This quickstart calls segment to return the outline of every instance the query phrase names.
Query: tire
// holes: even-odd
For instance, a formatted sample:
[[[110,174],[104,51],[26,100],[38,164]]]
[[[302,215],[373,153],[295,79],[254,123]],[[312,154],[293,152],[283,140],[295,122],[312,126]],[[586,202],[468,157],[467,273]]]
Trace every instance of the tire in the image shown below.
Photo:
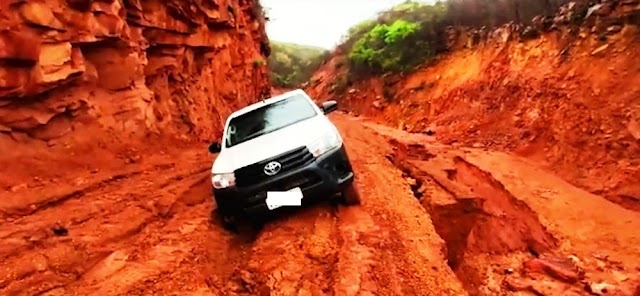
[[[360,194],[359,193],[356,187],[355,182],[353,182],[347,186],[342,192],[342,197],[341,199],[344,204],[349,206],[353,205],[357,205],[361,204]]]
[[[260,232],[264,226],[264,219],[260,217],[252,217],[254,218],[249,218],[250,229],[255,232]]]
[[[225,230],[233,232],[237,232],[237,217],[234,215],[232,215],[224,213],[218,209],[213,209],[211,213],[212,222],[214,223],[219,222]]]

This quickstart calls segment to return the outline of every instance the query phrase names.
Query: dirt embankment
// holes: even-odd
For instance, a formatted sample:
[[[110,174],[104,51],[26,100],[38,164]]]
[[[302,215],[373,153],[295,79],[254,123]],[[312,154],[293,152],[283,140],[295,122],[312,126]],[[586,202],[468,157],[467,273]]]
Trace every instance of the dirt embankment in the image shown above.
[[[632,1],[609,1],[590,8],[585,23],[579,28],[567,22],[576,6],[564,6],[553,20],[538,20],[539,27],[520,29],[512,23],[491,32],[465,29],[453,30],[450,35],[452,51],[413,73],[402,76],[375,77],[354,82],[341,95],[335,91],[346,70],[342,65],[343,54],[337,53],[332,60],[317,72],[307,90],[316,97],[337,99],[351,111],[391,126],[414,132],[434,133],[439,140],[448,144],[515,152],[547,166],[569,181],[631,209],[640,210],[640,75],[640,65],[637,61],[637,54],[640,50],[640,2]]]
[[[269,84],[264,60],[270,50],[258,1],[141,1],[137,0],[77,1],[52,0],[48,1],[1,1],[0,6],[0,152],[0,167],[12,167],[13,173],[0,181],[0,187],[15,186],[29,176],[43,178],[42,174],[58,164],[78,167],[82,155],[92,155],[88,162],[101,161],[94,156],[101,155],[105,159],[117,158],[120,151],[113,152],[118,143],[129,144],[141,139],[149,144],[157,142],[142,137],[157,134],[193,139],[210,140],[221,128],[224,118],[233,110],[269,93]],[[48,159],[46,165],[36,162]]]
[[[638,295],[640,288],[639,252],[635,246],[639,238],[634,229],[638,226],[640,213],[626,209],[601,197],[574,187],[538,164],[525,158],[502,152],[492,152],[479,148],[458,148],[438,143],[432,135],[412,134],[361,120],[363,124],[390,142],[393,151],[386,156],[403,174],[415,197],[426,210],[436,231],[446,242],[447,262],[470,295],[603,295]]]

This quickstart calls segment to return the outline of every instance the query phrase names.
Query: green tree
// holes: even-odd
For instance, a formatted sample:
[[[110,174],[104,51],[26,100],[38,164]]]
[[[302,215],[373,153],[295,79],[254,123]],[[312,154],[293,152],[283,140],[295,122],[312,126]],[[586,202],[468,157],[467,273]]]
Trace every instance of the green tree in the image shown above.
[[[367,33],[357,40],[348,56],[355,65],[365,65],[369,67],[373,70],[387,71],[400,70],[405,69],[411,63],[403,63],[411,58],[405,55],[403,48],[404,40],[416,33],[420,25],[416,23],[403,20],[396,20],[391,25],[379,24],[374,27]]]
[[[273,85],[277,87],[295,87],[309,80],[314,71],[326,60],[329,55],[329,51],[323,48],[273,41],[271,43],[272,53],[267,61],[270,71],[270,78]]]
[[[433,41],[439,38],[438,25],[446,14],[446,7],[442,2],[434,5],[429,5],[413,2],[406,2],[380,14],[374,25],[371,25],[371,21],[363,22],[349,31],[352,35],[344,38],[344,40],[355,40],[352,45],[345,49],[348,53],[352,73],[357,75],[390,72],[409,70],[435,55],[443,46]]]

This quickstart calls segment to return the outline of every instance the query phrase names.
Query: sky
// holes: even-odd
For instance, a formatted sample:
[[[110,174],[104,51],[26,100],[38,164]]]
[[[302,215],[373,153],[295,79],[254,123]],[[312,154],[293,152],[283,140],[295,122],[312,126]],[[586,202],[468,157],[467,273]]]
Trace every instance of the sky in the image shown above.
[[[271,40],[316,46],[331,49],[336,45],[348,29],[362,21],[376,16],[378,12],[385,10],[405,1],[406,0],[260,0],[270,19],[266,26],[267,34]]]

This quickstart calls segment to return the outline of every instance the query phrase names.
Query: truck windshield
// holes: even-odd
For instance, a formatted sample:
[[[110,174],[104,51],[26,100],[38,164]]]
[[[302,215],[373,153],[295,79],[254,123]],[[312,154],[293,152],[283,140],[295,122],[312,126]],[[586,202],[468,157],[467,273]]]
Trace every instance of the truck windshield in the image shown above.
[[[231,119],[227,128],[226,141],[226,147],[230,147],[252,139],[272,132],[304,120],[316,116],[317,112],[303,94],[299,94],[277,102],[254,110]]]

